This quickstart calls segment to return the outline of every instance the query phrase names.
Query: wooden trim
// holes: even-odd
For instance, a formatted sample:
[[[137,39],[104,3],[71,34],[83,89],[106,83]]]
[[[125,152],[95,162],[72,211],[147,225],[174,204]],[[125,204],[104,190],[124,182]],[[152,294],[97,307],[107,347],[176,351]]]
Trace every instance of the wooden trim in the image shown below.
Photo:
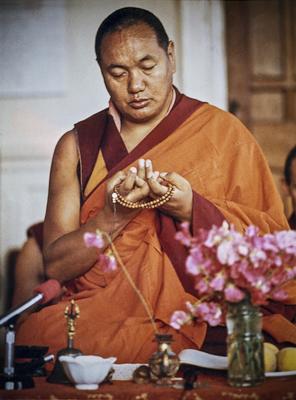
[[[247,2],[225,0],[225,7],[226,35],[226,50],[228,62],[228,75],[229,89],[228,96],[229,110],[235,114],[248,126],[250,117],[249,112],[249,84],[250,80],[249,73],[249,64],[248,37]]]

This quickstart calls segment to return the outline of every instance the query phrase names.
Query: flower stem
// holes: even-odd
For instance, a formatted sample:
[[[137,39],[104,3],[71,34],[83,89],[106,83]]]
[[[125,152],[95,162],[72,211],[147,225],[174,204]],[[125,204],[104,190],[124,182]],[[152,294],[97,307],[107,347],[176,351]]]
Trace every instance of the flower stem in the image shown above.
[[[155,335],[159,333],[156,326],[152,313],[149,307],[147,302],[144,297],[140,291],[136,286],[130,274],[124,264],[115,246],[112,241],[111,237],[105,232],[102,233],[105,235],[116,258],[130,284],[140,300],[145,309],[147,313],[155,333]]]

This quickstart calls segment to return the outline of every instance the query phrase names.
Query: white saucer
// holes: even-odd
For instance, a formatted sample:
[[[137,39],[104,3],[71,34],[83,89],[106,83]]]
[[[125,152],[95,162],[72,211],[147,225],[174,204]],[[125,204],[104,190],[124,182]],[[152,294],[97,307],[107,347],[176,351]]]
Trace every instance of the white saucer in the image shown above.
[[[75,384],[75,388],[81,390],[94,390],[98,389],[99,385],[97,384]]]
[[[296,370],[291,370],[293,371],[280,371],[270,372],[266,372],[265,375],[267,377],[283,377],[296,375]]]

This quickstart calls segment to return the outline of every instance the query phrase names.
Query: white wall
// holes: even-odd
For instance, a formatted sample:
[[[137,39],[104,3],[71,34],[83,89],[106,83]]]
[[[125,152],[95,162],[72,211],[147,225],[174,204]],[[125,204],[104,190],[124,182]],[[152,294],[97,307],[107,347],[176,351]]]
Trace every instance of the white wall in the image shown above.
[[[180,21],[181,31],[179,49],[181,52],[182,90],[188,95],[211,103],[226,110],[227,104],[227,78],[224,35],[224,22],[223,3],[216,0],[203,1],[195,0],[186,0],[180,3]]]
[[[166,27],[170,37],[175,41],[177,50],[178,71],[175,82],[180,89],[190,96],[213,103],[226,109],[226,68],[224,44],[224,36],[223,3],[218,0],[203,1],[193,0],[144,0],[140,1],[100,0],[46,0],[37,2],[28,0],[1,1],[0,52],[5,55],[6,65],[0,62],[0,66],[5,73],[6,81],[0,88],[1,181],[0,240],[0,262],[1,296],[5,289],[5,257],[9,249],[20,246],[25,238],[25,232],[28,225],[44,217],[50,160],[56,142],[63,132],[72,128],[73,123],[105,107],[108,99],[95,59],[94,50],[94,38],[98,25],[110,13],[121,6],[134,5],[149,9],[160,17]]]

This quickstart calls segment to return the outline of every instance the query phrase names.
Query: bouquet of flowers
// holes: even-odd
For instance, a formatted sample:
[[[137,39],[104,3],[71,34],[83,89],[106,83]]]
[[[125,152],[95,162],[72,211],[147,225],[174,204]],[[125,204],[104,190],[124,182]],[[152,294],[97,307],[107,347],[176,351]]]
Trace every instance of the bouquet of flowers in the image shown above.
[[[227,302],[238,303],[248,296],[253,305],[264,305],[271,299],[280,301],[285,299],[288,294],[280,287],[283,283],[296,277],[296,231],[279,231],[271,234],[259,235],[259,230],[254,226],[249,226],[243,235],[225,221],[220,227],[214,226],[210,230],[200,229],[195,237],[191,236],[188,223],[182,224],[181,229],[176,235],[176,239],[189,248],[189,254],[186,260],[186,271],[194,277],[196,293],[199,300],[194,304],[188,302],[186,305],[188,312],[182,311],[175,311],[171,319],[171,326],[178,330],[183,324],[192,320],[208,322],[210,326],[215,326],[223,322],[225,315]]]

